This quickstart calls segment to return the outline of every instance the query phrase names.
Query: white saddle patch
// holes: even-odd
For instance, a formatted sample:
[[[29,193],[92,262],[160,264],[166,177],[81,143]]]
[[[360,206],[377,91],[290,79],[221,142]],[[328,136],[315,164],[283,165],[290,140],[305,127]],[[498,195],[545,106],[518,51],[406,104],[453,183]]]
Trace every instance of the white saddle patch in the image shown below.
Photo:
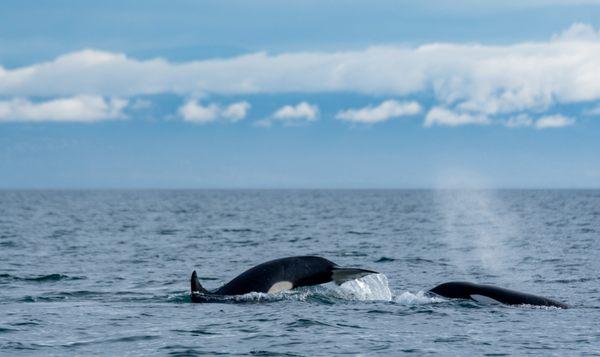
[[[474,294],[474,295],[469,296],[472,297],[470,298],[480,303],[489,304],[500,304],[502,303],[498,301],[487,296]]]
[[[268,290],[268,293],[276,293],[288,290],[290,290],[293,288],[293,284],[291,282],[285,281],[281,281],[276,283]]]

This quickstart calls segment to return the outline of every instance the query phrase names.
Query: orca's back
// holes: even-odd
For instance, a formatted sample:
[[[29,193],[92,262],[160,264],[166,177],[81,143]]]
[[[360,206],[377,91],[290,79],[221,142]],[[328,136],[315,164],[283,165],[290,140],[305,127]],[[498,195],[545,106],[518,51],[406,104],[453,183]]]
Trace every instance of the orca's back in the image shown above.
[[[535,295],[489,285],[483,285],[466,282],[451,282],[440,284],[429,291],[441,296],[449,298],[470,299],[476,300],[475,296],[482,296],[507,305],[522,305],[524,304],[538,306],[552,306],[556,307],[567,308],[567,305],[551,299]]]
[[[331,274],[332,270],[336,265],[332,262],[324,258],[313,256],[298,256],[278,259],[263,263],[248,270],[238,276],[220,288],[214,291],[213,294],[226,295],[240,295],[252,292],[260,292],[265,293],[269,292],[272,287],[279,283],[290,283],[292,288],[303,286],[321,284],[331,281]]]

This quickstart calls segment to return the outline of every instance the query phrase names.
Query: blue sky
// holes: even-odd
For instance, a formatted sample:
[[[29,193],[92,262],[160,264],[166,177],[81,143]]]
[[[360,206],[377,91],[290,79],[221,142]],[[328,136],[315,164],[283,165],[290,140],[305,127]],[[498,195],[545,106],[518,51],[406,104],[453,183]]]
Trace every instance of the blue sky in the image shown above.
[[[421,2],[375,1],[103,1],[5,1],[0,16],[0,188],[445,188],[449,187],[560,188],[600,188],[600,1],[425,1]]]

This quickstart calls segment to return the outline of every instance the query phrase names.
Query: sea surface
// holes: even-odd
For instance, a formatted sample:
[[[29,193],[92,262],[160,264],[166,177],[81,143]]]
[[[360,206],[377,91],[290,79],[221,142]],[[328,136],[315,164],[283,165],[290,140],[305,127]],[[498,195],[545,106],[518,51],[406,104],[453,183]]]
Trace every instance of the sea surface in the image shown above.
[[[40,191],[0,191],[0,355],[102,355],[125,356],[148,355],[245,355],[274,356],[365,355],[600,355],[600,190],[270,190]],[[341,286],[330,284],[277,294],[250,294],[224,303],[192,304],[189,297],[189,277],[196,269],[205,288],[216,287],[256,264],[276,258],[308,254],[321,255],[341,265],[364,267],[382,272]],[[542,295],[570,304],[570,309],[494,305],[429,297],[423,293],[441,282],[461,280],[492,284]]]

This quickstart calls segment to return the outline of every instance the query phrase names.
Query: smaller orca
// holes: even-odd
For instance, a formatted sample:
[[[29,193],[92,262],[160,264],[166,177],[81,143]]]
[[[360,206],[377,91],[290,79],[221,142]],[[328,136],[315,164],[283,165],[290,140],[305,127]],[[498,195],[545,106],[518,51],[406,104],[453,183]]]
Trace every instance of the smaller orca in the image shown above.
[[[195,271],[191,275],[191,294],[192,302],[206,302],[216,297],[241,295],[253,292],[268,293],[275,293],[300,287],[323,284],[333,281],[339,285],[345,282],[363,277],[372,274],[378,274],[374,271],[358,268],[341,267],[326,259],[315,256],[295,256],[268,261],[249,269],[221,287],[210,291],[202,287]]]
[[[498,287],[487,285],[483,285],[467,282],[449,282],[437,286],[428,292],[447,298],[456,299],[469,299],[485,303],[500,303],[508,305],[525,305],[557,307],[565,309],[569,307],[566,304],[547,298]]]

